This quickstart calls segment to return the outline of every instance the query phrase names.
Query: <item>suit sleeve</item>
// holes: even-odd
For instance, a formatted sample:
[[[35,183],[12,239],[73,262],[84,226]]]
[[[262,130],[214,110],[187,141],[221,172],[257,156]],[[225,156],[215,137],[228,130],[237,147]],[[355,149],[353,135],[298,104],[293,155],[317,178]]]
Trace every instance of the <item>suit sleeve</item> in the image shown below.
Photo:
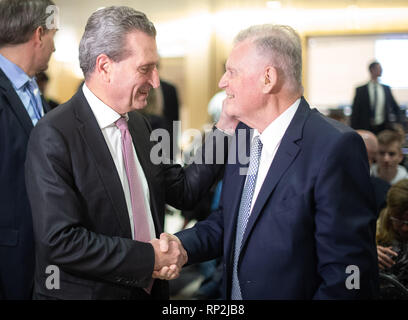
[[[354,129],[361,129],[360,127],[361,122],[360,117],[361,119],[361,112],[362,96],[360,92],[359,88],[357,88],[355,94],[355,95],[352,106],[352,113],[350,119],[350,126]]]
[[[191,164],[183,168],[178,165],[163,165],[162,173],[164,175],[166,187],[166,203],[167,203],[177,208],[186,210],[193,209],[198,202],[210,189],[213,184],[223,175],[224,169],[228,154],[228,147],[232,137],[225,134],[219,130],[215,128],[206,138],[204,145],[198,151]]]
[[[72,172],[74,165],[70,158],[70,150],[62,134],[56,129],[41,121],[33,130],[29,141],[25,168],[27,190],[32,209],[33,221],[36,242],[37,254],[47,256],[50,263],[57,265],[66,272],[88,277],[93,277],[118,284],[136,287],[146,287],[151,278],[154,264],[154,250],[150,244],[96,233],[87,228],[89,224],[83,211],[86,210],[86,200],[82,198],[76,188]]]
[[[192,228],[181,231],[175,234],[179,238],[188,254],[188,264],[193,264],[213,259],[223,255],[223,236],[224,232],[222,208],[222,207],[212,213],[206,220],[199,222]]]
[[[388,92],[391,105],[392,112],[395,116],[395,122],[400,123],[401,123],[401,113],[400,108],[395,99],[393,95],[390,87],[388,87]]]
[[[318,266],[318,273],[321,278],[321,284],[317,289],[314,296],[315,299],[352,299],[359,298],[364,299],[376,297],[378,293],[378,276],[377,257],[375,243],[376,220],[374,194],[369,179],[369,172],[367,158],[362,139],[354,132],[347,132],[329,147],[318,175],[314,192],[316,205],[315,220],[315,235]]]

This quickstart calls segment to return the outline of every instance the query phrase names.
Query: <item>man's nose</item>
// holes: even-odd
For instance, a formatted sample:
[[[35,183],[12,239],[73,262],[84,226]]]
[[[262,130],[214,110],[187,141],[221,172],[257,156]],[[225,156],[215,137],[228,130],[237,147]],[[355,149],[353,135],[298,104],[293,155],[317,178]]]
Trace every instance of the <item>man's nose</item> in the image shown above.
[[[151,84],[153,88],[158,88],[160,85],[160,81],[159,74],[157,68],[156,66],[152,72],[152,77],[150,81]]]
[[[220,80],[218,86],[220,87],[218,88],[225,89],[227,86],[227,82],[228,84],[226,73],[224,73]]]

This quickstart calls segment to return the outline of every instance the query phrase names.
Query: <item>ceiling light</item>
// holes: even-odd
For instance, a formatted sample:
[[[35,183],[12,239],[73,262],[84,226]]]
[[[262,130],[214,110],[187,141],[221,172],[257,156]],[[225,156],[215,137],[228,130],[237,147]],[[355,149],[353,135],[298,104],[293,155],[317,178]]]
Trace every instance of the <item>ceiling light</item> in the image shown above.
[[[267,1],[266,4],[267,8],[274,9],[280,9],[282,6],[280,1]]]

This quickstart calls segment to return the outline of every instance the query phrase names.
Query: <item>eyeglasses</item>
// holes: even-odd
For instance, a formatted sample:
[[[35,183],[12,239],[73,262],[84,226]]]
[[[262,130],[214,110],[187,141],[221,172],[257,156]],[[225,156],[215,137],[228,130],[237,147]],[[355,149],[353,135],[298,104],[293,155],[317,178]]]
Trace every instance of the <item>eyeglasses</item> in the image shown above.
[[[390,216],[390,220],[397,223],[399,225],[408,225],[408,220],[401,220],[397,218],[393,217]]]

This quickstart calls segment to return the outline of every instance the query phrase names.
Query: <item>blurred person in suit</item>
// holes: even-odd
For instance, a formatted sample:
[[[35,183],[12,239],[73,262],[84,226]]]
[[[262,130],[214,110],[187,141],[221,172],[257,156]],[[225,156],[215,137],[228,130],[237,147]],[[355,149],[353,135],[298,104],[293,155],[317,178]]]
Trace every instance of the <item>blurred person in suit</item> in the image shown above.
[[[377,214],[379,215],[380,211],[386,206],[386,196],[388,191],[391,186],[390,183],[378,177],[370,175],[370,180],[373,185],[376,199],[377,207]],[[365,144],[369,163],[370,167],[376,162],[378,151],[378,140],[376,136],[372,132],[365,130],[356,130],[356,132],[360,134]],[[370,171],[371,174],[371,168]]]
[[[34,270],[34,245],[31,212],[25,186],[24,165],[28,140],[31,131],[41,117],[48,111],[49,107],[41,95],[35,77],[37,73],[47,69],[51,54],[55,51],[54,42],[55,29],[48,28],[47,22],[53,12],[47,13],[47,7],[53,5],[53,1],[45,0],[1,0],[0,6],[0,142],[0,299],[31,299],[32,294]]]
[[[42,299],[168,299],[168,282],[153,278],[153,270],[165,268],[178,274],[180,266],[186,261],[185,251],[175,242],[170,243],[170,250],[164,253],[159,250],[159,240],[155,239],[163,229],[165,203],[181,208],[192,207],[209,189],[223,169],[223,164],[205,164],[205,152],[198,153],[197,159],[203,160],[203,164],[194,163],[183,170],[179,165],[156,163],[151,152],[156,145],[150,140],[151,128],[146,118],[136,111],[146,106],[149,90],[159,87],[159,77],[157,67],[158,58],[155,27],[145,14],[128,7],[112,6],[95,11],[88,20],[79,48],[80,65],[85,77],[85,83],[71,99],[43,118],[32,132],[28,146],[26,165],[27,189],[32,208],[36,250],[36,262],[34,298]],[[60,289],[56,290],[47,285],[46,269],[51,264],[59,268]],[[235,129],[236,120],[222,117],[217,125],[221,130]],[[210,138],[223,143],[227,136],[215,127]],[[222,156],[226,156],[226,147]]]
[[[356,91],[352,106],[351,127],[355,129],[364,129],[377,134],[381,131],[392,128],[392,123],[400,123],[400,109],[393,96],[389,86],[379,83],[379,78],[382,74],[382,68],[379,62],[375,61],[369,64],[370,81],[365,85],[356,88]]]
[[[219,209],[191,229],[181,231],[175,235],[161,234],[161,242],[165,251],[167,241],[178,241],[184,246],[190,264],[223,256],[223,272],[222,297],[228,299],[365,299],[378,297],[378,270],[375,238],[376,206],[369,178],[369,167],[363,141],[354,130],[311,109],[303,96],[303,87],[301,82],[302,58],[300,38],[291,27],[276,25],[252,26],[238,34],[226,65],[226,71],[218,85],[228,93],[223,106],[225,112],[241,121],[236,129],[235,152],[230,151],[223,179],[223,186]],[[358,271],[358,286],[350,285],[350,267]],[[250,153],[249,164],[233,160],[240,159]]]
[[[153,130],[158,129],[164,129],[169,133],[170,141],[170,147],[166,152],[168,157],[172,160],[176,160],[174,155],[178,155],[179,151],[178,140],[178,131],[174,132],[174,122],[179,121],[179,108],[180,110],[178,93],[176,87],[171,83],[160,78],[160,86],[152,90],[147,100],[147,106],[141,111],[147,118]],[[160,70],[160,65],[158,65],[158,69]]]
[[[45,98],[50,108],[52,109],[56,108],[59,104],[59,103],[52,99],[46,97],[46,93],[49,81],[49,79],[48,75],[44,72],[39,72],[41,73],[36,74],[36,79],[39,89],[41,93]]]

